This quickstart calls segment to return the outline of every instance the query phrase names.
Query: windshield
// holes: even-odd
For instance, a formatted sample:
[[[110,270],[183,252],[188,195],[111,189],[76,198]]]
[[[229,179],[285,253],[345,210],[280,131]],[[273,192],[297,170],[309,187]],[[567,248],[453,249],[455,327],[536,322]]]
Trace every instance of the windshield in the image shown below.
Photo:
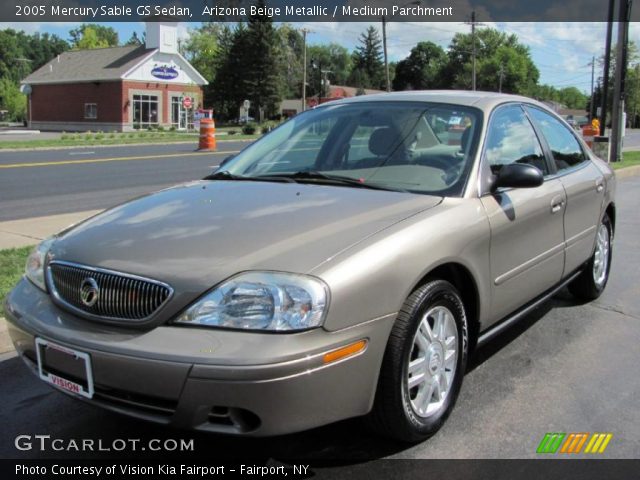
[[[237,177],[290,177],[299,182],[328,182],[341,179],[352,180],[340,182],[344,186],[368,186],[377,188],[447,196],[461,196],[473,160],[479,129],[480,115],[478,110],[452,105],[406,102],[370,102],[364,103],[327,105],[298,115],[244,150],[220,169]]]

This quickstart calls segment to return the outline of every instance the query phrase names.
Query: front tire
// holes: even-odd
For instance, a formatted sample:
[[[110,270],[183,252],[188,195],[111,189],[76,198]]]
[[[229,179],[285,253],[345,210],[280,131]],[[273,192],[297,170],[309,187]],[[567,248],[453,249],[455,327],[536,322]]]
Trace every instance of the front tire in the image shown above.
[[[600,224],[596,233],[596,242],[594,252],[587,265],[578,277],[568,285],[569,291],[576,297],[580,299],[589,301],[597,299],[601,295],[605,288],[608,280],[611,263],[612,251],[612,241],[613,231],[610,219],[606,213]]]
[[[464,305],[456,288],[445,280],[432,280],[416,290],[405,302],[392,329],[384,357],[373,409],[368,418],[370,426],[379,433],[402,441],[413,442],[421,441],[431,436],[439,430],[453,408],[462,383],[468,355],[468,328]]]

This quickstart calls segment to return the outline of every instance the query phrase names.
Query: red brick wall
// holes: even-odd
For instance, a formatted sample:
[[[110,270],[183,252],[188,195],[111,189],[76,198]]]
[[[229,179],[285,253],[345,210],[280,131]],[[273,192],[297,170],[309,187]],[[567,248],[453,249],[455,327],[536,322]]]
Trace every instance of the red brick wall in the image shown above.
[[[198,96],[202,102],[202,89],[196,85],[182,85],[148,82],[116,82],[81,83],[48,85],[32,85],[31,104],[32,121],[81,122],[106,122],[127,123],[129,118],[129,89],[142,90],[162,90],[163,116],[161,123],[170,123],[170,92],[178,92]],[[84,118],[84,103],[97,103],[97,119],[88,119]]]
[[[105,122],[121,122],[123,117],[123,104],[118,101],[122,96],[122,84],[118,82],[99,82],[95,83],[83,83],[48,85],[32,85],[31,104],[32,121]],[[97,103],[97,119],[88,119],[84,118],[84,103]]]
[[[122,98],[122,104],[126,105],[129,98],[129,89],[138,90],[158,90],[162,91],[163,117],[160,121],[165,124],[170,123],[170,93],[180,92],[190,96],[197,95],[201,103],[203,97],[202,88],[196,85],[185,85],[156,82],[123,81]],[[123,122],[128,122],[128,109],[133,107],[127,105],[123,113]],[[193,107],[198,108],[197,104]]]

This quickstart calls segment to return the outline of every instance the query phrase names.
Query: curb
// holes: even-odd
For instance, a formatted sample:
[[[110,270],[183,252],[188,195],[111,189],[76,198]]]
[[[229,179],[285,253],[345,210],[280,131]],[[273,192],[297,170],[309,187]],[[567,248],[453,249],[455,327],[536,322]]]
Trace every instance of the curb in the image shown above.
[[[160,143],[150,142],[119,144],[97,145],[88,145],[66,146],[36,147],[14,148],[0,149],[0,154],[4,152],[13,152],[36,151],[59,150],[73,149],[96,148],[123,147],[153,146],[168,145],[195,144],[197,143],[197,136],[194,141],[158,142]],[[260,138],[259,136],[253,139],[216,139],[218,143],[241,142],[252,142]]]
[[[9,336],[6,321],[3,317],[0,317],[0,355],[4,354],[8,352],[14,352],[13,344]]]
[[[640,165],[634,165],[636,166],[631,166],[620,169],[615,171],[616,178],[621,179],[626,178],[640,174]]]

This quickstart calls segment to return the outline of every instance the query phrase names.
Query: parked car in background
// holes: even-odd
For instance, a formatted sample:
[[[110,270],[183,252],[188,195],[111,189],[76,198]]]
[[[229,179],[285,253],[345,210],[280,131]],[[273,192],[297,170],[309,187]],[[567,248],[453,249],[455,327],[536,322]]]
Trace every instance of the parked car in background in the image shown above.
[[[451,412],[462,385],[465,369],[476,348],[499,334],[566,285],[580,300],[593,300],[603,292],[609,276],[615,221],[615,177],[609,165],[597,158],[568,124],[539,102],[523,97],[481,92],[419,91],[359,97],[328,103],[294,117],[229,160],[204,179],[162,190],[113,208],[42,242],[29,257],[25,276],[7,298],[5,309],[15,349],[39,378],[73,397],[137,418],[205,431],[254,436],[285,434],[360,415],[379,433],[405,441],[420,441],[437,432]]]

